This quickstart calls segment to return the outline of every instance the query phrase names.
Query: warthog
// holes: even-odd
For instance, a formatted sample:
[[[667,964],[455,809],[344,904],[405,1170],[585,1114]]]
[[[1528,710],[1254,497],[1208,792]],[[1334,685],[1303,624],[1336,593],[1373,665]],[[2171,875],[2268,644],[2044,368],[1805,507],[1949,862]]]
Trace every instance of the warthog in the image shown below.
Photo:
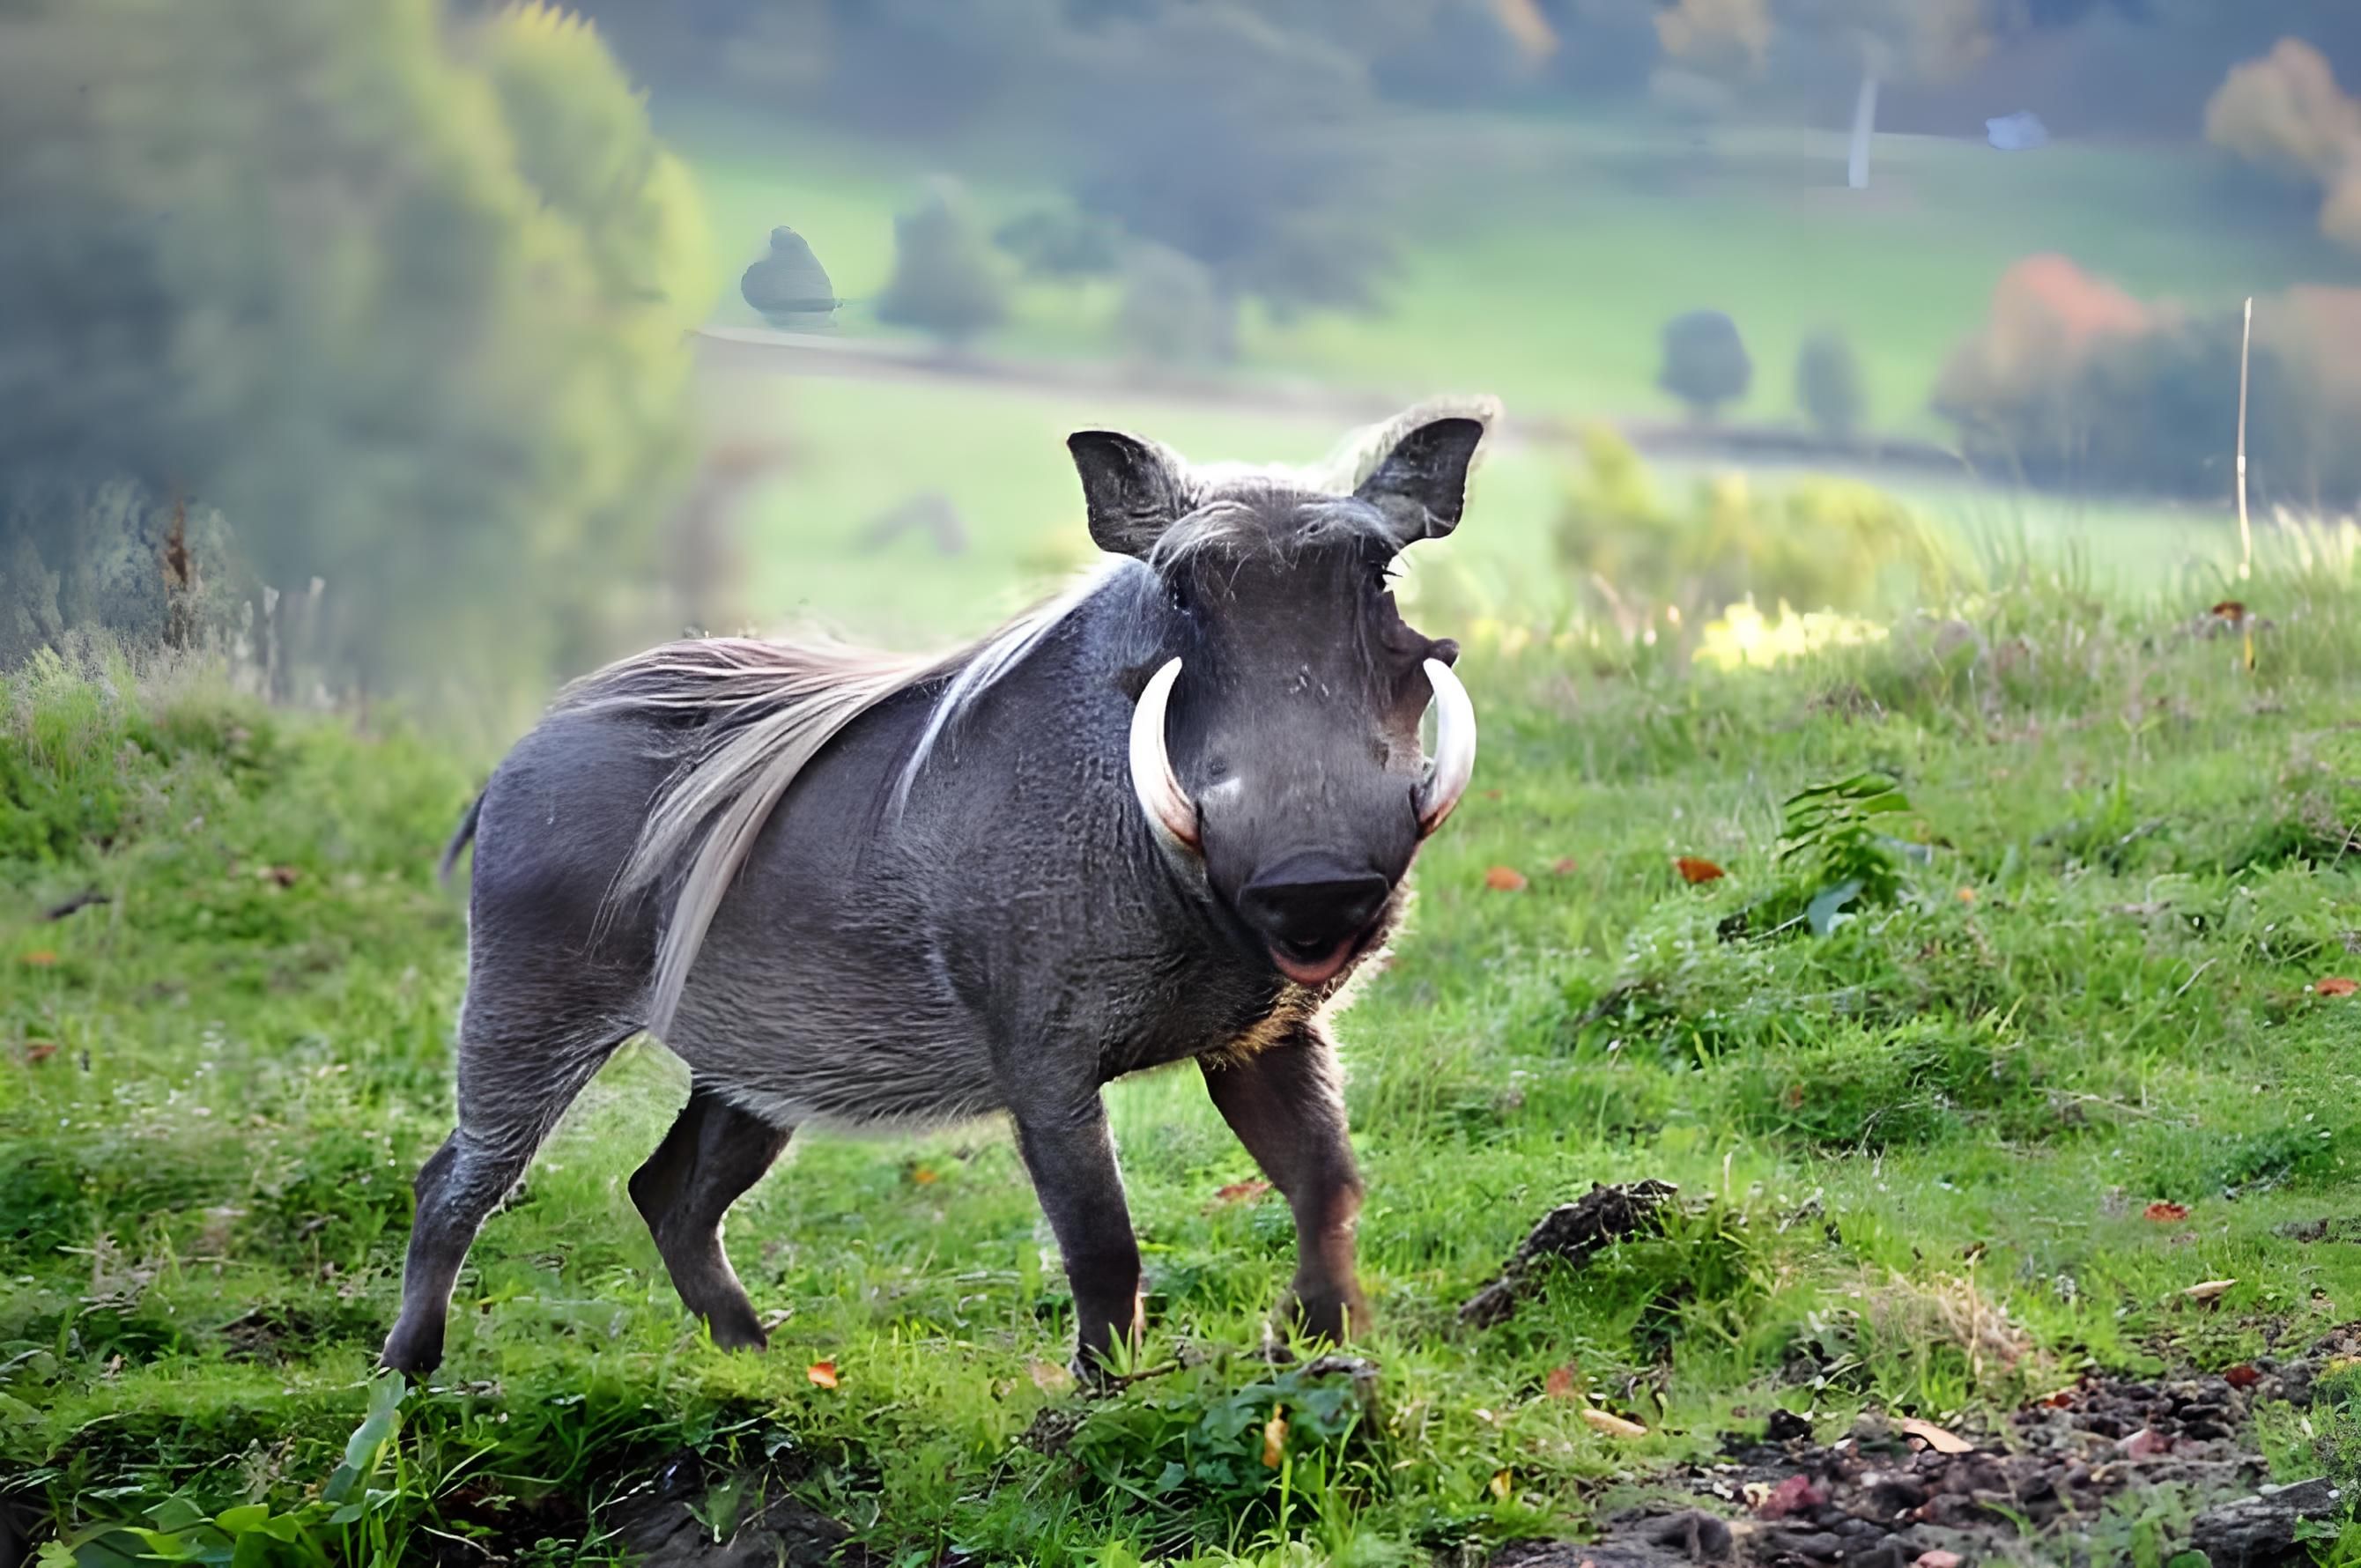
[[[468,981],[457,1037],[458,1128],[421,1169],[401,1311],[381,1360],[412,1373],[439,1364],[451,1289],[473,1237],[577,1094],[622,1041],[645,1030],[690,1066],[686,1107],[629,1186],[681,1297],[722,1346],[762,1347],[766,1336],[721,1245],[723,1213],[771,1167],[798,1126],[907,1127],[1006,1112],[1070,1277],[1083,1373],[1139,1326],[1140,1265],[1101,1089],[1124,1073],[1193,1058],[1231,1128],[1290,1205],[1301,1252],[1290,1306],[1306,1332],[1340,1340],[1364,1313],[1353,1252],[1361,1195],[1324,1013],[1397,924],[1415,850],[1455,808],[1475,763],[1475,716],[1452,667],[1457,650],[1406,625],[1388,587],[1389,566],[1407,545],[1452,532],[1493,406],[1418,408],[1373,432],[1323,475],[1191,466],[1157,443],[1103,430],[1071,436],[1093,540],[1114,559],[1067,596],[945,658],[903,658],[810,644],[720,639],[679,641],[618,663],[576,684],[501,762],[452,839],[445,871],[473,839]],[[1421,720],[1436,709],[1433,756],[1422,756]]]

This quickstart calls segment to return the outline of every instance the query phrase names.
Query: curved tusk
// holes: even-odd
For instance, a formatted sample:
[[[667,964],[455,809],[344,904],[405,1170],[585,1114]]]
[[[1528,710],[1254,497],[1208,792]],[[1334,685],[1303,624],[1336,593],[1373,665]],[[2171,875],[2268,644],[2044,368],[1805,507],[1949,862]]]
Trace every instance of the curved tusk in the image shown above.
[[[1129,732],[1129,768],[1135,793],[1150,823],[1161,836],[1191,853],[1200,850],[1199,809],[1172,772],[1165,741],[1166,716],[1170,693],[1180,671],[1182,661],[1176,657],[1162,666],[1148,681],[1136,704]]]
[[[1473,704],[1465,688],[1451,668],[1437,659],[1423,662],[1437,712],[1436,748],[1416,797],[1421,836],[1433,834],[1455,807],[1472,778],[1477,751],[1477,725]]]

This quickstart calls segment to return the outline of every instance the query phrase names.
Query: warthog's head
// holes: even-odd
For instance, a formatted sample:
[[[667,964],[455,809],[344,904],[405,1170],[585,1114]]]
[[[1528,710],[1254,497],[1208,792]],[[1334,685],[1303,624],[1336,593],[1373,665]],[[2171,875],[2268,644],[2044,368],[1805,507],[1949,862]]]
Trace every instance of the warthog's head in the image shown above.
[[[1092,431],[1071,437],[1095,542],[1153,568],[1170,603],[1160,660],[1141,671],[1128,762],[1148,819],[1174,853],[1200,859],[1213,895],[1287,978],[1308,986],[1329,981],[1377,940],[1420,842],[1441,825],[1468,784],[1477,746],[1473,709],[1451,667],[1457,648],[1409,627],[1397,609],[1388,576],[1407,545],[1449,533],[1461,519],[1468,468],[1488,425],[1477,418],[1451,416],[1401,422],[1337,493],[1275,476],[1191,469],[1163,447],[1123,433]],[[1422,753],[1420,720],[1431,703],[1437,709],[1433,756]]]

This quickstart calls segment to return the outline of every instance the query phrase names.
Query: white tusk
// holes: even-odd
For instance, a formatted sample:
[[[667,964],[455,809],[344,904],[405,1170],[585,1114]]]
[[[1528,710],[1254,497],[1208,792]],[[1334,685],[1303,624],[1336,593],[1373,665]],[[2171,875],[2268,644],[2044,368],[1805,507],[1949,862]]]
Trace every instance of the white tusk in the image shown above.
[[[1148,682],[1136,705],[1129,730],[1129,769],[1136,795],[1151,825],[1163,837],[1192,853],[1201,849],[1197,806],[1172,772],[1164,737],[1170,695],[1181,669],[1181,659],[1174,658],[1162,666]]]
[[[1424,661],[1437,715],[1436,747],[1417,795],[1417,809],[1422,836],[1433,834],[1455,808],[1472,778],[1477,751],[1477,723],[1471,698],[1452,670],[1438,659]]]

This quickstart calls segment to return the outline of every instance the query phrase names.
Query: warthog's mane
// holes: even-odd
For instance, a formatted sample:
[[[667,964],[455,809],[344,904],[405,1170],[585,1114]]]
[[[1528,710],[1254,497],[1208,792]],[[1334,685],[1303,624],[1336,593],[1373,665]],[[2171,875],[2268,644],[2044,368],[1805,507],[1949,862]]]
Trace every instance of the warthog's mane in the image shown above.
[[[862,715],[898,694],[937,685],[927,724],[897,779],[893,804],[897,808],[943,740],[993,688],[1097,594],[1148,586],[1152,572],[1199,552],[1223,547],[1301,547],[1372,525],[1375,514],[1345,499],[1412,428],[1452,414],[1495,423],[1499,405],[1485,399],[1427,402],[1352,435],[1322,463],[1301,468],[1191,464],[1164,452],[1191,506],[1143,562],[1114,557],[1079,577],[1068,589],[967,644],[936,654],[889,653],[811,636],[788,641],[722,636],[674,641],[620,660],[574,683],[558,696],[555,711],[623,713],[693,729],[687,752],[656,793],[639,839],[610,889],[608,909],[658,890],[677,869],[686,867],[663,931],[644,1024],[659,1038],[668,1030],[704,935],[763,826],[800,773],[830,740]]]

